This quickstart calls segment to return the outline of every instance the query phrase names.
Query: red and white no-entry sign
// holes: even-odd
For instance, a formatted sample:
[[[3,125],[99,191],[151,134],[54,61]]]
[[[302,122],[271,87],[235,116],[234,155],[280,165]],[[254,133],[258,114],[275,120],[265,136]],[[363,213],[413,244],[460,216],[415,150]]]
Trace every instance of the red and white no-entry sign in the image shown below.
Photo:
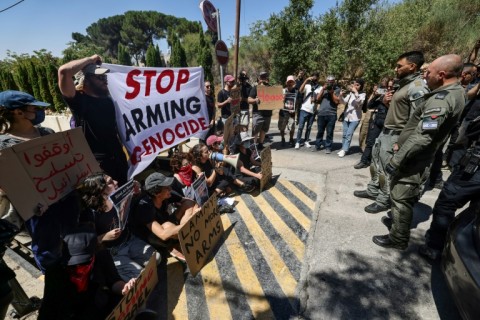
[[[228,49],[226,45],[222,40],[218,40],[215,45],[215,51],[217,60],[220,65],[225,65],[228,63],[229,59],[229,54]]]

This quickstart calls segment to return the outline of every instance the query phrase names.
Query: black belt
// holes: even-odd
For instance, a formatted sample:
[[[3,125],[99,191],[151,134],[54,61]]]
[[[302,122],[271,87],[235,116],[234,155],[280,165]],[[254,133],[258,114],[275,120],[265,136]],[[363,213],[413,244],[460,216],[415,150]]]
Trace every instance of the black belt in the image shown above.
[[[384,134],[395,135],[400,135],[401,131],[394,130],[386,128],[384,128],[383,131]]]

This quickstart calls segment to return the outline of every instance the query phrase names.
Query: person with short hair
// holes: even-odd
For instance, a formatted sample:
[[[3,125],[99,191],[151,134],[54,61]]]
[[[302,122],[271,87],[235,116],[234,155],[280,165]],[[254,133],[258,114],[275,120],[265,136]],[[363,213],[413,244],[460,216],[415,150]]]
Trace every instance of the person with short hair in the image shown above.
[[[388,108],[382,132],[376,140],[372,152],[372,158],[373,164],[370,171],[371,177],[366,190],[358,190],[354,191],[354,196],[361,198],[367,198],[375,201],[364,208],[365,211],[373,214],[388,210],[390,207],[390,183],[389,176],[385,174],[385,168],[394,154],[393,148],[409,119],[419,105],[420,106],[424,101],[424,95],[430,91],[421,77],[420,68],[424,63],[424,57],[422,52],[418,51],[412,51],[401,54],[397,59],[395,70],[399,86],[396,91],[388,91],[383,97],[382,103]]]
[[[235,78],[231,75],[228,74],[224,76],[224,87],[218,92],[217,99],[217,106],[221,111],[221,116],[223,124],[230,116],[232,114],[231,107],[232,98],[230,97],[230,93],[231,89],[235,86]]]
[[[85,137],[102,170],[122,185],[127,182],[128,162],[118,135],[114,104],[109,94],[107,76],[109,69],[101,67],[102,61],[101,57],[96,54],[86,58],[71,61],[61,66],[58,71],[58,84],[61,92],[75,119],[76,125],[83,127]]]
[[[326,154],[330,154],[332,150],[335,126],[337,119],[337,108],[340,102],[340,88],[336,83],[335,77],[333,75],[329,75],[318,97],[320,104],[316,113],[317,117],[317,134],[315,144],[315,150],[319,150],[323,145]],[[323,138],[325,133],[325,139]]]
[[[422,186],[428,178],[429,172],[437,150],[446,140],[450,131],[457,122],[465,105],[465,92],[459,82],[463,64],[460,55],[448,54],[435,59],[428,67],[426,77],[427,84],[431,92],[425,95],[425,103],[420,104],[413,112],[398,138],[393,148],[394,153],[385,167],[385,171],[391,178],[391,206],[392,220],[385,219],[381,220],[389,229],[389,233],[385,235],[374,236],[372,239],[375,244],[382,247],[403,250],[408,247],[414,205],[420,198]]]
[[[340,94],[340,99],[341,103],[345,104],[343,127],[342,146],[341,150],[337,153],[339,157],[344,157],[348,153],[353,135],[357,127],[360,122],[362,115],[362,110],[366,95],[363,91],[364,84],[364,80],[358,77],[349,88],[351,91],[347,94],[345,98]]]
[[[257,91],[258,86],[270,86],[269,81],[269,74],[264,71],[259,73],[258,81],[257,82],[257,86],[254,86],[250,91],[248,101],[252,106],[252,135],[254,138],[255,143],[258,143],[258,148],[263,150],[263,144],[265,140],[266,134],[269,130],[272,114],[272,110],[259,110],[259,104],[262,102],[258,96]]]
[[[307,148],[311,148],[310,141],[310,136],[311,128],[315,119],[316,105],[318,101],[318,97],[322,95],[322,87],[319,85],[318,80],[319,74],[316,72],[309,77],[304,80],[300,87],[299,92],[302,98],[301,106],[300,108],[298,120],[298,125],[296,141],[295,145],[295,149],[299,149],[301,145],[302,139],[301,141],[303,130],[306,125],[304,144]]]

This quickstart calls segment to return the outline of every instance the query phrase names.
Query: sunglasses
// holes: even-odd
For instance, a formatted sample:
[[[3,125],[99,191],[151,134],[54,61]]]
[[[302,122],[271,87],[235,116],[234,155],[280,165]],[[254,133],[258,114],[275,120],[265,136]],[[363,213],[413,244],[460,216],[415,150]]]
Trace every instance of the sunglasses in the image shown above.
[[[205,87],[207,88],[211,88],[211,85],[206,85]]]

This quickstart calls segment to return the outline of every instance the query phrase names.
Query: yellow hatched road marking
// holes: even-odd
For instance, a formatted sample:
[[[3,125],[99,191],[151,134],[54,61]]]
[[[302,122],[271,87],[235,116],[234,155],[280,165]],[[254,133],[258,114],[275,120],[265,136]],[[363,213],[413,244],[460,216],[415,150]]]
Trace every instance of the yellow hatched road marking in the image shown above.
[[[262,287],[251,265],[242,243],[240,241],[235,230],[233,229],[229,236],[226,244],[233,261],[236,273],[242,286],[243,291],[254,316],[261,314],[271,319],[274,318],[270,305],[266,298]],[[230,220],[227,216],[223,221]],[[224,225],[225,229],[229,228]],[[231,221],[227,224],[230,225]]]
[[[302,212],[288,199],[277,189],[275,188],[270,188],[268,191],[272,196],[276,198],[279,203],[284,207],[286,211],[290,213],[292,217],[294,217],[305,230],[308,231],[310,226],[310,219]]]
[[[289,181],[287,180],[278,180],[277,183],[280,183],[291,192],[302,202],[308,207],[312,209],[313,210],[315,205],[315,201],[312,200],[307,196],[296,186]]]
[[[173,262],[169,262],[167,266],[167,278],[168,284],[173,284],[168,286],[168,310],[172,310],[172,314],[169,314],[169,319],[188,319],[187,297],[185,287],[184,285],[183,268],[178,261]]]
[[[201,275],[203,280],[203,285],[205,290],[206,300],[211,320],[224,320],[231,319],[231,312],[226,298],[225,291],[222,284],[222,280],[219,273],[218,267],[216,263],[215,259],[210,260],[201,271]]]
[[[254,235],[255,241],[264,258],[267,262],[272,272],[275,276],[285,296],[293,300],[297,282],[291,273],[283,260],[270,241],[269,237],[264,232],[262,228],[258,224],[255,218],[247,207],[244,201],[239,197],[239,202],[236,207],[245,221],[251,234]],[[293,308],[295,308],[294,301],[289,301]]]
[[[303,261],[304,249],[304,244],[290,228],[286,224],[278,215],[275,211],[266,201],[263,197],[259,196],[254,199],[265,215],[270,223],[271,223],[280,235],[282,235],[282,238],[285,239],[289,247],[294,253],[299,261]]]

